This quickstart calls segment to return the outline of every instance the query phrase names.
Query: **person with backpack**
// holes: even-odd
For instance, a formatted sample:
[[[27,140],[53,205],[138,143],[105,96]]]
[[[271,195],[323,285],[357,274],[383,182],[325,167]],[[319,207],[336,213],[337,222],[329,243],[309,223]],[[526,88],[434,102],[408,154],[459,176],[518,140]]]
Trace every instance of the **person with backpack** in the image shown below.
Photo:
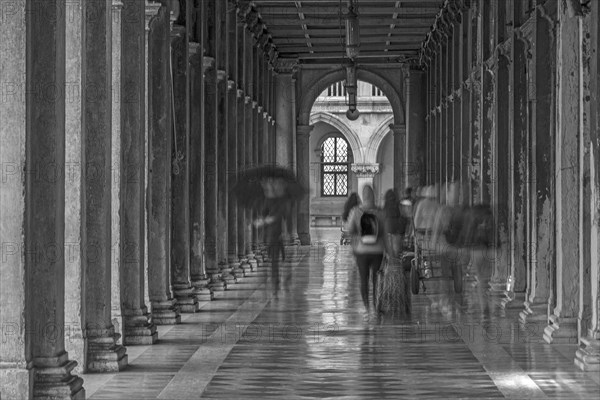
[[[349,228],[350,232],[353,236],[352,246],[359,271],[360,281],[360,290],[363,303],[367,312],[371,312],[369,298],[369,276],[370,274],[373,286],[373,304],[375,304],[377,285],[378,272],[382,264],[385,248],[385,236],[383,223],[384,219],[381,211],[375,205],[373,188],[369,185],[365,185],[362,195],[362,205],[353,209],[349,218],[350,223]]]

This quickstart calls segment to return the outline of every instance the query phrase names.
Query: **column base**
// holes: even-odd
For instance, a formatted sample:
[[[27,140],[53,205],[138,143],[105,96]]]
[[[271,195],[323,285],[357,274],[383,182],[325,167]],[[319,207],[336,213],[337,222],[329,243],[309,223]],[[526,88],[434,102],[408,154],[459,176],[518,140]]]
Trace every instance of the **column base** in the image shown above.
[[[239,269],[243,271],[243,275],[246,276],[247,276],[252,272],[252,268],[246,256],[240,255],[239,258],[240,258],[240,262]]]
[[[99,329],[87,330],[88,347],[87,372],[117,372],[122,370],[128,365],[128,357],[126,353],[126,348],[116,343],[118,335],[114,331],[114,327],[107,329]]]
[[[523,309],[525,306],[526,293],[524,292],[512,292],[512,296],[511,300],[508,301],[505,306],[508,309],[513,309],[511,310],[519,309]]]
[[[83,379],[70,373],[78,363],[68,359],[68,354],[64,351],[60,356],[49,358],[38,358],[34,360],[34,372],[35,376],[33,388],[33,399],[68,399],[85,400],[85,391],[83,387]],[[28,393],[28,389],[23,393]]]
[[[506,291],[506,282],[489,282],[489,288],[487,292],[488,298],[495,304],[502,309],[504,309],[506,305],[511,299],[511,293]]]
[[[152,322],[156,325],[167,325],[178,324],[181,322],[181,318],[179,310],[175,303],[175,299],[167,299],[169,300],[157,301],[152,301]]]
[[[214,297],[213,293],[208,286],[207,284],[206,286],[202,287],[194,287],[193,290],[193,295],[198,302],[211,301],[215,298]]]
[[[233,284],[236,282],[236,277],[233,275],[232,270],[229,263],[224,261],[223,261],[219,263],[219,270],[221,275],[221,279],[225,281],[226,285]]]
[[[145,309],[139,310],[139,314],[135,314],[134,312],[128,312],[124,317],[124,332],[123,343],[126,345],[151,345],[157,342],[158,336],[155,323],[150,322],[150,316]]]
[[[577,318],[560,318],[554,314],[549,317],[548,326],[545,328],[543,336],[544,340],[548,343],[567,344],[578,344],[578,337]]]
[[[548,318],[547,314],[548,306],[546,303],[535,303],[525,302],[525,307],[520,313],[519,317],[519,321],[522,323],[541,322],[546,323],[548,322]]]
[[[257,270],[259,265],[258,262],[255,257],[254,253],[251,253],[246,256],[248,260],[248,264],[250,265],[251,271],[255,271]]]
[[[31,364],[27,365],[16,363],[3,363],[3,365],[0,369],[0,392],[5,398],[19,400],[28,400],[32,398],[32,391],[34,379],[34,370]]]
[[[191,284],[173,284],[173,292],[176,304],[180,311],[180,313],[194,313],[198,311],[199,307],[197,299],[193,296],[193,289]]]
[[[210,274],[210,281],[208,285],[209,289],[212,291],[225,291],[227,288],[227,282],[223,279],[222,278],[221,273],[217,272],[217,273]]]
[[[584,371],[600,371],[600,340],[589,337],[583,337],[581,340],[579,349],[576,351],[576,355],[574,360],[574,364],[580,369]]]
[[[310,234],[308,233],[299,233],[298,236],[300,243],[300,245],[311,245],[311,241]]]

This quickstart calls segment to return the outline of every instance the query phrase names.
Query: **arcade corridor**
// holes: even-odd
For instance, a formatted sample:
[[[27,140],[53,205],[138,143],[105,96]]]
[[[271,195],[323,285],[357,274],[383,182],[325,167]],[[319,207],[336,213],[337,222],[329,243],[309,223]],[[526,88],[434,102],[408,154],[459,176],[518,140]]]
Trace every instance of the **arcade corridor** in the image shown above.
[[[0,400],[152,399],[231,398],[422,398],[598,398],[600,377],[600,0],[0,0]],[[390,189],[400,195],[410,188],[443,217],[485,209],[487,223],[466,225],[485,232],[486,260],[476,265],[491,275],[478,294],[494,305],[488,313],[478,308],[465,273],[465,292],[442,306],[442,287],[431,281],[427,291],[414,296],[410,320],[364,320],[360,310],[356,271],[347,247],[339,247],[343,207],[350,193],[373,184],[379,204]],[[285,246],[291,258],[284,263],[286,283],[276,298],[264,283],[270,272],[264,213],[279,209],[275,251]],[[299,189],[278,204],[282,186],[267,178],[246,191],[238,183],[257,169],[280,172]],[[244,337],[234,324],[249,325]],[[398,216],[401,203],[390,203]]]
[[[594,398],[600,390],[600,378],[597,373],[579,371],[570,358],[577,345],[548,345],[538,336],[541,326],[533,324],[520,328],[514,317],[518,310],[508,308],[503,316],[467,312],[473,289],[455,298],[451,313],[443,314],[432,305],[441,295],[434,282],[428,282],[428,292],[413,297],[412,317],[407,319],[383,318],[379,320],[364,318],[358,287],[358,273],[348,247],[332,246],[314,246],[309,250],[303,247],[285,266],[283,291],[275,298],[265,287],[265,268],[261,268],[230,290],[220,293],[214,301],[202,304],[200,313],[186,315],[180,324],[159,330],[159,344],[130,350],[128,369],[118,374],[84,374],[89,399],[160,399],[236,398],[259,399],[332,398],[350,399],[509,398],[515,399],[536,398]]]

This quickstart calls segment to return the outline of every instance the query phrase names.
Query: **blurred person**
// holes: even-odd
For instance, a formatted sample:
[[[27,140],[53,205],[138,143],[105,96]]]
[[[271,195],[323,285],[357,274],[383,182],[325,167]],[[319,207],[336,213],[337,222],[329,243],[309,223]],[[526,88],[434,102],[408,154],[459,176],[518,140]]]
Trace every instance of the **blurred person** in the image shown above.
[[[375,205],[373,188],[367,184],[363,189],[362,198],[362,203],[359,207],[355,207],[350,213],[349,230],[353,237],[352,244],[354,253],[359,271],[360,281],[360,289],[361,295],[366,312],[370,314],[371,310],[369,299],[369,275],[371,275],[371,279],[373,286],[373,303],[375,303],[376,298],[378,272],[381,266],[385,249],[385,234],[383,220],[383,213]]]
[[[352,210],[360,205],[360,198],[356,192],[352,192],[345,203],[343,211],[341,216],[342,218],[341,234],[340,245],[348,244],[351,240],[351,235],[349,232],[349,223],[351,215]]]
[[[397,198],[394,190],[390,189],[385,193],[383,210],[384,218],[384,230],[386,233],[387,247],[391,256],[398,257],[403,250],[403,241],[406,231],[408,223],[408,218],[405,217],[401,211],[400,204]]]
[[[264,231],[264,239],[268,249],[268,252],[271,263],[271,276],[274,294],[278,293],[280,285],[279,268],[279,258],[280,254],[285,261],[285,249],[283,243],[283,227],[285,216],[289,214],[289,203],[281,200],[280,194],[283,189],[283,182],[279,179],[265,179],[262,184],[265,194],[265,198],[262,217],[253,222],[257,228],[263,227]]]

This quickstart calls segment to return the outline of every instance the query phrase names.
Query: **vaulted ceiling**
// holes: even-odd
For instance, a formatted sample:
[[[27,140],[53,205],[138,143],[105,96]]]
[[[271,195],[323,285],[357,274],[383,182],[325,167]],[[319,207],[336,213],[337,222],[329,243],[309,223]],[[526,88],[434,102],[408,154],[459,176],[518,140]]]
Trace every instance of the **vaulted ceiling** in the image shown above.
[[[279,58],[298,58],[302,64],[337,64],[345,62],[345,16],[348,11],[347,0],[332,0],[293,1],[287,0],[256,0],[252,2],[259,15],[261,21],[269,33],[278,53]],[[360,63],[394,63],[417,59],[423,42],[445,0],[360,0],[356,2],[360,31],[360,55],[356,61]]]

